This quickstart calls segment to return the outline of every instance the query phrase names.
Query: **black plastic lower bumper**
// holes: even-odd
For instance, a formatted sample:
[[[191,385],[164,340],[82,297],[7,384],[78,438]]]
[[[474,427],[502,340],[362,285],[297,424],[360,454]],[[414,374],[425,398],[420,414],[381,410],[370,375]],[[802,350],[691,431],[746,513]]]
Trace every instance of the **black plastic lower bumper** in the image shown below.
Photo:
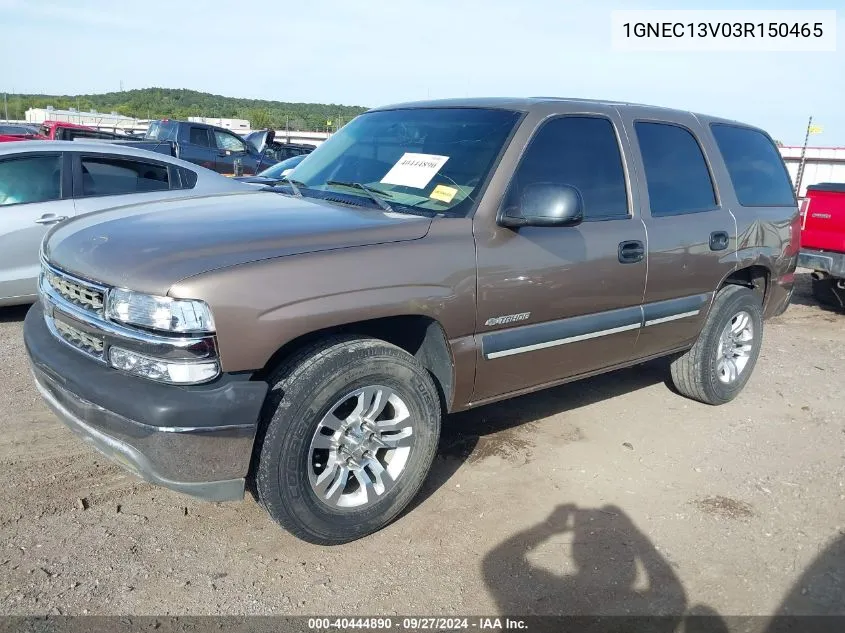
[[[40,304],[36,304],[28,311],[24,324],[24,339],[37,387],[48,405],[65,424],[95,448],[145,480],[207,500],[219,501],[242,499],[260,412],[268,387],[263,381],[250,381],[248,375],[224,375],[211,383],[194,386],[175,386],[158,383],[126,374],[96,362],[54,337],[47,327]]]

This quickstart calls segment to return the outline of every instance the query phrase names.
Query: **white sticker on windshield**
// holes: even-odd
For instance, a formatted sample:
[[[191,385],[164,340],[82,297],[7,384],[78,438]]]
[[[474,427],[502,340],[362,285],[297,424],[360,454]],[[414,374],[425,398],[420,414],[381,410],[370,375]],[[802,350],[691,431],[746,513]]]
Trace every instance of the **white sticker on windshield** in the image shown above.
[[[425,188],[439,170],[450,157],[446,156],[414,153],[405,153],[380,181],[380,183],[407,186],[421,189]]]

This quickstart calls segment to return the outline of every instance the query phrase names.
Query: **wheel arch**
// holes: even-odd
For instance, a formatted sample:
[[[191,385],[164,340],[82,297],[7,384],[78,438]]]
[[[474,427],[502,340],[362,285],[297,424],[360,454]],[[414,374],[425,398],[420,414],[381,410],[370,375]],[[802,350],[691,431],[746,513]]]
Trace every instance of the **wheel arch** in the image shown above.
[[[746,287],[752,290],[759,298],[764,309],[769,294],[772,272],[768,267],[760,264],[753,264],[741,268],[737,268],[724,277],[716,290],[717,293],[728,285],[738,285]]]
[[[397,346],[414,356],[432,377],[438,390],[443,411],[451,411],[454,394],[455,377],[453,356],[444,328],[435,318],[422,315],[405,314],[370,319],[317,329],[300,335],[278,347],[263,367],[252,376],[256,380],[266,380],[279,364],[305,347],[310,345],[323,338],[336,335],[349,335],[375,338]]]

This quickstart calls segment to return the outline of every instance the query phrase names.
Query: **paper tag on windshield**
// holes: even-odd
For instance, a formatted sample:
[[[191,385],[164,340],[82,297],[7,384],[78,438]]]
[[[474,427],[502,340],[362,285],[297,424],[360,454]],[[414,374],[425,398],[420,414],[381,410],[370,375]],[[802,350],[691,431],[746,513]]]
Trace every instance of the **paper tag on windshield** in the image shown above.
[[[456,188],[443,185],[437,185],[429,195],[429,198],[447,203],[450,203],[454,197],[459,192]]]
[[[447,161],[450,157],[444,156],[414,153],[405,153],[380,181],[381,183],[405,186],[421,189],[425,188],[439,170]]]
[[[287,175],[293,171],[293,168],[289,168],[282,171],[281,176],[285,176]]]

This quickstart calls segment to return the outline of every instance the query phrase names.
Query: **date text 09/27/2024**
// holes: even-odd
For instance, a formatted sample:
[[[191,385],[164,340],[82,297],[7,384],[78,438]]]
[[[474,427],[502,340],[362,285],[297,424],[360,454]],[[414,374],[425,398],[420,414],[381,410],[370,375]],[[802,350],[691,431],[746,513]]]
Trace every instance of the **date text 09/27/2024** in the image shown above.
[[[317,618],[308,619],[308,628],[315,631],[326,630],[348,630],[352,629],[373,630],[439,631],[448,630],[527,630],[527,623],[523,620],[518,618],[480,617],[476,618],[458,617],[453,618],[445,617],[407,617],[396,619],[379,617],[365,618]]]

